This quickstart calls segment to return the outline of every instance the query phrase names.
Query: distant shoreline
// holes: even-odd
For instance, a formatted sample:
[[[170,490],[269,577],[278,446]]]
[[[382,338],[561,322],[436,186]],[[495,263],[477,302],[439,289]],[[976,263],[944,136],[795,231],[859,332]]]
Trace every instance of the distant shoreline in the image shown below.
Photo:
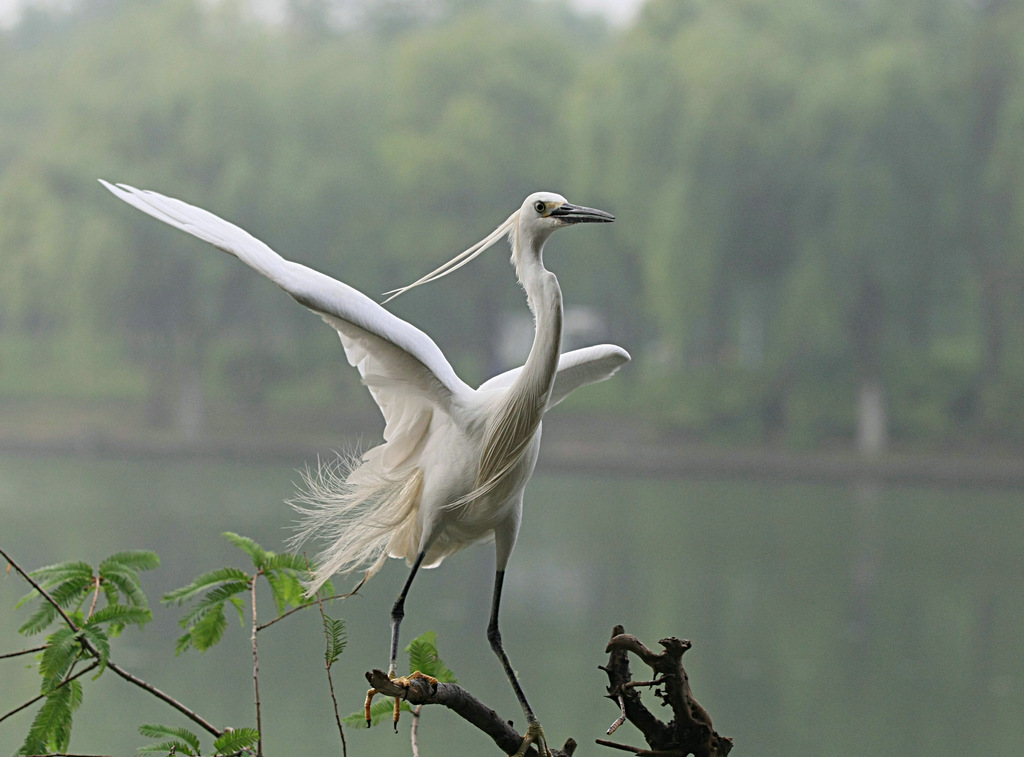
[[[729,448],[694,443],[643,440],[603,424],[585,423],[582,431],[563,421],[543,441],[538,471],[554,473],[688,479],[737,479],[780,482],[884,483],[934,486],[1024,488],[1024,458],[1001,450],[985,455],[937,452],[931,453],[895,451],[870,459],[842,450],[804,452],[763,447]],[[366,433],[360,446],[355,438],[340,435],[334,444],[318,438],[292,440],[258,435],[228,438],[206,437],[190,440],[151,436],[129,437],[85,433],[60,437],[38,438],[0,438],[0,455],[63,456],[133,460],[171,459],[190,460],[217,460],[253,464],[264,463],[314,465],[318,457],[331,458],[337,451],[372,445],[377,436]]]

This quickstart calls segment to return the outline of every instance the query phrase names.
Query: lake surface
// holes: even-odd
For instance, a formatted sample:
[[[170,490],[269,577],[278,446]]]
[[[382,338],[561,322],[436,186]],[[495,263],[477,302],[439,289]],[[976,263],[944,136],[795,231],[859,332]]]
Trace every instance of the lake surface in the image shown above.
[[[613,625],[620,623],[652,647],[665,635],[692,639],[693,647],[684,659],[696,697],[713,715],[718,732],[735,738],[737,755],[1024,754],[1024,493],[1017,491],[634,479],[540,475],[529,485],[523,529],[505,584],[502,627],[507,650],[553,743],[575,737],[580,755],[617,754],[594,744],[619,712],[604,695],[603,651]],[[232,621],[223,643],[209,652],[173,656],[179,609],[155,605],[161,594],[214,567],[246,564],[218,534],[229,529],[253,537],[270,549],[282,549],[293,515],[282,502],[293,493],[297,467],[173,461],[0,458],[0,543],[30,569],[66,559],[98,560],[123,548],[157,550],[163,565],[143,579],[157,620],[114,641],[114,659],[220,725],[253,725],[249,631]],[[418,577],[406,605],[402,645],[426,630],[437,630],[442,657],[464,686],[522,729],[523,718],[485,639],[494,551],[486,545],[471,548]],[[260,633],[266,755],[341,755],[325,677],[320,616],[307,610]],[[388,611],[407,573],[404,565],[392,560],[357,598],[334,605],[332,614],[348,622],[349,646],[334,670],[342,715],[359,710],[365,690],[364,670],[387,665]],[[129,755],[146,742],[135,730],[140,723],[188,724],[110,673],[87,684],[71,747],[77,753]],[[423,755],[498,754],[490,742],[442,709],[425,710],[419,736]],[[346,732],[350,755],[409,755],[408,718],[396,737],[388,726]],[[27,614],[12,607],[28,588],[10,574],[0,582],[0,653],[34,645],[13,631]],[[0,714],[37,692],[38,678],[21,659],[0,661]],[[33,716],[24,712],[0,724],[0,755],[15,752]],[[644,744],[627,724],[614,735],[621,743]],[[270,603],[261,606],[261,619],[273,616]]]

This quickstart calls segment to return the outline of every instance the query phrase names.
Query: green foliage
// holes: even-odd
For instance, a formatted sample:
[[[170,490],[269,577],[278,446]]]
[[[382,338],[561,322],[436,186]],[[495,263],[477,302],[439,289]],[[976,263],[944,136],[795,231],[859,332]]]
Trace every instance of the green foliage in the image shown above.
[[[73,397],[149,397],[147,419],[167,424],[188,378],[171,369],[186,353],[212,399],[240,405],[251,419],[269,407],[317,414],[340,392],[355,404],[368,402],[355,382],[336,382],[337,356],[321,346],[303,311],[246,271],[118,208],[94,183],[97,172],[171,192],[234,220],[287,253],[370,292],[388,290],[428,260],[444,260],[502,220],[510,201],[544,185],[615,211],[621,221],[597,234],[581,232],[556,241],[572,254],[551,256],[570,305],[585,304],[605,317],[608,335],[634,352],[633,373],[662,392],[632,392],[638,410],[704,436],[707,428],[681,386],[696,370],[722,377],[705,393],[714,407],[784,409],[777,423],[733,423],[716,431],[724,441],[850,436],[854,394],[830,391],[828,375],[789,381],[788,372],[809,358],[850,366],[844,385],[868,367],[906,405],[894,420],[898,436],[921,443],[972,434],[1015,435],[998,421],[1014,394],[1012,361],[1024,342],[1019,281],[1024,271],[1024,152],[1017,137],[1024,121],[1024,13],[1016,4],[850,3],[719,3],[649,0],[633,25],[614,31],[544,5],[511,6],[498,0],[445,4],[430,19],[411,10],[361,14],[362,34],[333,28],[322,13],[294,13],[289,23],[264,28],[253,22],[248,0],[211,8],[184,2],[113,5],[102,15],[79,3],[69,24],[41,13],[30,29],[10,30],[0,93],[0,248],[5,251],[0,343],[30,358],[0,361],[0,392],[37,397],[45,390]],[[469,267],[431,296],[395,305],[413,323],[442,324],[438,341],[460,347],[451,357],[460,370],[492,367],[502,309],[522,308],[521,296],[496,260]],[[932,391],[900,391],[899,381],[918,387],[941,369],[941,344],[954,333],[972,344],[973,417],[961,423]],[[738,353],[753,376],[737,401],[732,373]],[[880,307],[865,306],[865,281],[878,288]],[[912,377],[895,356],[914,353]],[[284,577],[274,600],[295,593]],[[816,420],[808,396],[826,401]]]
[[[19,754],[36,754],[65,751],[70,738],[73,714],[82,702],[83,689],[74,669],[85,659],[94,659],[98,666],[97,677],[104,672],[111,654],[110,639],[117,636],[128,625],[143,626],[153,618],[141,585],[138,572],[156,568],[160,561],[154,553],[146,551],[124,551],[104,559],[95,569],[83,561],[69,561],[37,569],[30,574],[53,602],[48,601],[35,589],[20,599],[16,608],[35,601],[40,605],[18,629],[21,634],[32,635],[45,631],[57,620],[59,627],[47,635],[46,644],[38,659],[43,704],[38,711]],[[69,626],[53,604],[58,605],[75,626]]]
[[[307,603],[301,578],[309,573],[310,566],[304,557],[290,553],[278,553],[265,549],[250,538],[226,531],[223,537],[248,556],[255,570],[254,575],[237,568],[225,567],[206,572],[187,585],[166,593],[163,598],[163,603],[179,605],[191,603],[191,608],[181,617],[180,624],[186,631],[177,641],[176,653],[180,654],[190,648],[205,651],[220,641],[227,627],[225,608],[230,604],[237,612],[240,622],[244,622],[244,595],[251,593],[255,580],[262,576],[267,582],[278,613],[282,614],[290,607],[298,607]]]
[[[52,693],[63,681],[64,677],[82,652],[81,639],[81,632],[69,627],[62,627],[47,637],[47,646],[40,659],[39,671],[43,679],[42,687],[43,693]]]
[[[239,595],[250,592],[252,578],[242,570],[230,568],[223,568],[203,574],[190,584],[165,594],[163,598],[164,603],[181,605],[198,597],[198,602],[180,619],[180,624],[187,632],[177,639],[176,654],[180,654],[191,647],[203,652],[220,641],[226,628],[225,605],[229,603],[237,610],[240,622],[244,621],[243,602]]]
[[[151,619],[148,601],[141,588],[139,571],[155,569],[159,564],[159,559],[155,553],[144,551],[131,551],[114,554],[102,561],[95,571],[89,564],[79,561],[70,561],[37,569],[30,574],[53,600],[79,624],[96,629],[102,624],[106,626],[106,635],[117,636],[126,625],[143,625]],[[51,625],[59,616],[58,610],[50,602],[40,601],[37,610],[19,627],[19,632],[28,635],[39,633]],[[34,589],[17,603],[16,608],[40,597]],[[97,610],[95,601],[101,592],[107,604]],[[87,600],[90,604],[87,615],[83,610]]]
[[[330,617],[325,614],[323,617],[324,631],[326,639],[325,658],[326,667],[330,668],[335,663],[342,653],[347,645],[347,633],[345,623],[343,619],[335,619]]]
[[[151,744],[141,747],[137,750],[139,754],[162,753],[166,754],[170,753],[188,755],[200,755],[201,745],[199,737],[187,729],[179,727],[170,727],[162,725],[144,724],[139,727],[140,734],[148,738],[161,739],[167,739],[157,744]]]
[[[22,755],[38,755],[53,752],[63,752],[67,750],[71,734],[73,713],[82,703],[82,686],[78,680],[72,680],[48,692],[44,702],[35,717],[24,742],[17,754]]]
[[[255,728],[247,728],[230,729],[214,741],[215,755],[225,755],[234,754],[247,749],[258,742],[259,737],[259,733]]]
[[[158,743],[145,745],[137,749],[137,754],[179,754],[197,757],[202,754],[200,737],[186,728],[151,724],[139,726],[140,734],[149,738],[164,740]],[[256,744],[260,736],[256,729],[245,727],[236,729],[228,729],[213,742],[214,756],[239,754]]]
[[[409,270],[450,256],[501,220],[512,199],[544,185],[613,209],[621,220],[609,229],[557,238],[572,254],[550,256],[571,304],[591,306],[637,359],[631,371],[668,388],[661,397],[634,393],[641,410],[687,422],[689,398],[671,393],[694,366],[729,373],[731,357],[752,337],[761,343],[747,406],[774,402],[778,372],[808,354],[871,368],[891,388],[906,376],[895,355],[914,350],[917,386],[941,367],[941,343],[954,333],[970,341],[977,398],[968,427],[976,434],[1014,434],[997,422],[1014,388],[1004,384],[1024,341],[1020,280],[1024,272],[1024,150],[1018,137],[1024,121],[1024,13],[1018,4],[897,3],[721,3],[651,0],[627,29],[603,31],[566,11],[488,1],[447,5],[429,20],[414,13],[394,26],[367,10],[362,34],[298,21],[264,28],[252,22],[250,0],[218,8],[185,0],[173,3],[114,3],[101,15],[82,2],[63,21],[41,12],[30,27],[5,31],[0,104],[0,249],[4,250],[0,395],[148,400],[146,419],[167,425],[189,378],[171,369],[186,353],[210,399],[242,405],[247,416],[285,407],[315,414],[340,392],[367,402],[356,382],[336,380],[337,359],[300,309],[238,266],[119,208],[95,183],[97,172],[174,193],[233,219],[304,261],[372,293],[406,281]],[[412,322],[436,326],[458,369],[491,368],[503,309],[522,308],[522,298],[497,261],[470,266],[437,295],[395,305]],[[914,442],[957,439],[965,428],[925,392],[894,392],[908,407],[894,430]],[[820,424],[787,412],[784,436],[851,416],[853,398],[811,375],[828,404]],[[862,307],[864,281],[877,282],[882,308]],[[741,423],[723,435],[735,441],[757,436]]]
[[[24,634],[39,634],[58,620],[59,626],[49,634],[38,658],[42,703],[18,754],[31,755],[66,751],[70,739],[73,714],[82,702],[83,690],[80,676],[96,668],[95,679],[111,664],[111,640],[130,625],[142,626],[153,618],[138,573],[158,567],[160,559],[150,551],[123,551],[106,558],[95,568],[82,561],[69,561],[41,568],[29,574],[40,587],[19,599],[18,608],[36,600],[41,604],[19,630]],[[244,553],[252,564],[253,573],[231,566],[204,572],[187,585],[166,593],[163,599],[167,604],[190,605],[180,621],[186,632],[177,642],[178,654],[191,647],[204,651],[221,640],[227,624],[225,608],[232,605],[244,623],[246,600],[262,575],[279,612],[314,605],[304,596],[301,578],[312,569],[304,556],[267,550],[250,538],[229,532],[224,534],[225,539]],[[201,755],[200,737],[186,728],[150,724],[139,727],[141,735],[160,741],[139,748],[139,753]],[[246,752],[260,739],[254,728],[228,729],[213,741],[213,755],[233,755]],[[329,670],[347,646],[345,621],[323,616],[326,641],[325,661]],[[59,605],[67,619],[53,605]]]
[[[437,634],[433,631],[428,631],[413,640],[406,649],[409,655],[409,661],[410,672],[418,671],[426,675],[436,678],[441,682],[455,683],[456,679],[451,671],[443,662],[439,656],[437,644]]]

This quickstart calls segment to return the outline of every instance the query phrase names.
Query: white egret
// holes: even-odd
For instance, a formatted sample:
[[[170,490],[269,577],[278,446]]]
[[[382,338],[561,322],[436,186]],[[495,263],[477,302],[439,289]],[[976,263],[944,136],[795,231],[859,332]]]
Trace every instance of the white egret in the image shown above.
[[[528,719],[528,729],[520,754],[533,742],[547,754],[545,738],[502,646],[498,620],[504,574],[521,523],[524,489],[538,459],[542,416],[577,387],[609,378],[630,356],[615,345],[599,345],[560,354],[562,331],[562,296],[556,277],[543,266],[542,250],[553,231],[572,224],[614,221],[608,212],[572,205],[557,193],[537,192],[491,234],[443,266],[392,296],[452,272],[504,237],[510,237],[513,264],[535,318],[535,337],[525,365],[490,379],[475,390],[460,380],[438,347],[424,332],[395,316],[354,288],[281,256],[242,229],[206,211],[158,193],[102,182],[114,195],[150,215],[210,243],[256,269],[338,331],[348,361],[357,368],[385,418],[384,441],[341,470],[323,474],[313,481],[301,508],[306,519],[298,538],[321,537],[328,541],[308,589],[311,594],[334,573],[369,564],[367,579],[390,557],[404,558],[412,568],[391,613],[390,675],[394,677],[405,599],[418,569],[438,566],[445,557],[473,543],[494,538],[496,554],[496,572],[487,636]]]

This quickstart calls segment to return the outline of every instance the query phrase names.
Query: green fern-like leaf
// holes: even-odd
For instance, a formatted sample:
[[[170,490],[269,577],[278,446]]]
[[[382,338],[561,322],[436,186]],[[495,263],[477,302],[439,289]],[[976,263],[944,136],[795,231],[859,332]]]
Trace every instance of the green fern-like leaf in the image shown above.
[[[43,602],[37,610],[18,628],[18,632],[24,635],[29,636],[39,633],[48,628],[57,616],[57,610],[48,602]]]
[[[158,754],[167,756],[174,755],[184,755],[192,757],[199,755],[199,752],[192,750],[186,743],[176,740],[167,740],[162,742],[147,745],[137,748],[136,754]]]
[[[217,738],[214,743],[215,753],[218,755],[230,755],[241,751],[257,743],[259,739],[259,732],[254,728],[245,727],[247,728],[231,729],[227,730],[224,734]]]
[[[94,678],[98,678],[102,674],[106,667],[110,656],[110,647],[109,638],[103,628],[95,625],[85,625],[80,630],[80,635],[85,638],[96,651],[98,655],[99,669]]]
[[[334,619],[325,615],[323,619],[326,639],[325,661],[328,668],[338,659],[344,650],[347,644],[347,633],[345,623],[343,619]]]
[[[370,713],[371,726],[377,725],[386,718],[392,718],[394,709],[394,699],[390,698],[377,699],[371,706]],[[364,710],[360,710],[343,718],[343,724],[356,728],[366,728],[366,719]],[[411,712],[411,706],[403,700],[400,704],[400,710],[407,712]]]
[[[48,694],[57,689],[74,663],[80,656],[82,649],[79,633],[69,627],[62,627],[47,637],[47,646],[40,657],[39,670],[42,680],[42,692]]]
[[[78,581],[91,582],[93,575],[93,569],[91,565],[82,561],[69,561],[39,568],[29,573],[39,585],[45,588],[68,581]],[[19,601],[18,606],[28,599],[38,595],[34,590]]]
[[[148,600],[141,587],[138,575],[133,569],[123,567],[115,563],[100,566],[100,575],[101,583],[107,593],[108,600],[116,604],[119,600],[118,592],[124,597],[126,604],[141,607],[148,607]]]
[[[116,604],[110,604],[95,612],[86,623],[86,627],[100,624],[109,623],[120,626],[131,625],[143,626],[152,619],[152,613],[148,608],[132,607]]]
[[[277,570],[271,571],[265,570],[264,575],[270,585],[272,594],[278,614],[282,614],[288,606],[294,607],[304,604],[306,600],[303,594],[304,590],[300,580],[293,571]]]
[[[125,569],[131,570],[136,572],[155,569],[159,567],[160,563],[160,557],[154,552],[146,550],[128,550],[113,554],[101,563],[101,573],[103,567],[108,564],[115,564]]]
[[[70,739],[73,714],[82,702],[82,689],[79,681],[72,680],[48,693],[30,728],[23,744],[17,754],[22,755],[34,755],[66,751]]]
[[[309,566],[307,559],[302,555],[285,552],[283,553],[270,553],[262,567],[266,571],[288,570],[293,571],[300,575],[307,575]]]
[[[177,640],[176,649],[176,654],[180,654],[191,647],[201,652],[205,651],[220,641],[227,627],[227,620],[224,613],[224,604],[220,603],[209,608],[189,626],[186,633]]]
[[[171,739],[158,744],[146,745],[138,749],[138,753],[169,752],[173,751],[179,754],[198,755],[201,751],[200,739],[196,734],[182,727],[172,727],[156,724],[144,724],[138,728],[141,735],[152,739],[167,738]]]
[[[55,585],[51,588],[47,588],[47,592],[57,605],[66,611],[74,611],[78,609],[86,598],[91,595],[94,587],[91,567],[88,576],[77,575]],[[17,630],[24,635],[33,635],[44,630],[59,616],[55,607],[49,601],[41,601],[38,610]],[[25,601],[40,596],[34,591],[19,601],[17,606],[21,606]]]
[[[222,609],[225,602],[230,601],[237,607],[241,607],[241,603],[237,595],[251,591],[251,585],[247,580],[243,582],[228,582],[206,593],[193,608],[186,613],[179,622],[182,627],[186,627],[192,623],[195,618],[205,615],[208,610],[218,607]]]
[[[452,683],[457,682],[451,670],[447,668],[439,656],[437,647],[436,632],[428,631],[412,641],[406,650],[409,654],[410,662],[410,672],[418,671],[426,675],[430,675],[442,682]]]
[[[181,604],[193,598],[209,588],[218,584],[233,582],[243,583],[248,588],[251,575],[237,568],[225,567],[202,574],[190,584],[167,593],[163,596],[162,601],[168,604]]]
[[[263,568],[268,558],[275,554],[267,551],[251,538],[239,535],[233,532],[225,532],[221,535],[228,541],[238,548],[245,552],[251,559],[255,567],[259,568]]]

